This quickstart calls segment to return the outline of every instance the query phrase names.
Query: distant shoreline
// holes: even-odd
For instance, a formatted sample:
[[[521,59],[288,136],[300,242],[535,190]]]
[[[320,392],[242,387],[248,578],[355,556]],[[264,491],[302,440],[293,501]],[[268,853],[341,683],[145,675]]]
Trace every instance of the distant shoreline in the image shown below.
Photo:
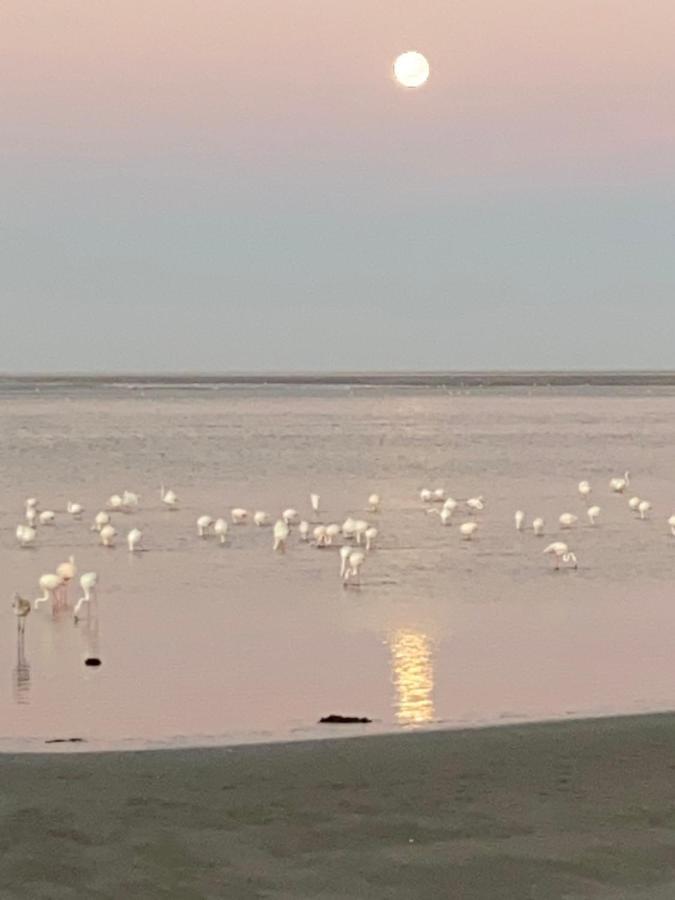
[[[147,375],[143,374],[98,374],[94,375],[66,374],[0,375],[0,387],[20,386],[112,386],[135,387],[202,385],[243,385],[336,386],[466,387],[615,386],[675,386],[675,371],[484,371],[464,372],[394,372],[372,373],[346,372],[324,373],[252,373]]]

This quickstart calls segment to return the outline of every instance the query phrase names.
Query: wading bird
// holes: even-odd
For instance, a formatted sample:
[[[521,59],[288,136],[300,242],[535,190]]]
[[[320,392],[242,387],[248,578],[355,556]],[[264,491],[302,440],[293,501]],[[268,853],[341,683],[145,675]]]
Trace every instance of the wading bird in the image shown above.
[[[538,517],[533,520],[532,525],[535,536],[543,536],[545,524],[543,518]]]
[[[587,516],[590,524],[594,526],[599,516],[601,511],[600,507],[596,505],[588,508],[587,512]]]
[[[83,594],[79,599],[73,611],[74,619],[76,623],[78,620],[78,615],[84,603],[90,603],[92,599],[96,596],[98,583],[98,574],[95,572],[87,572],[82,575],[80,579],[80,584]]]
[[[610,479],[609,486],[611,491],[617,493],[623,493],[626,487],[628,487],[630,483],[630,474],[627,470],[622,477],[614,477]]]
[[[570,563],[576,570],[577,566],[577,559],[574,553],[570,551],[567,544],[563,542],[553,542],[544,549],[543,554],[553,554],[554,562],[554,569],[559,570],[561,561],[564,563]]]
[[[288,525],[283,518],[276,521],[273,531],[273,536],[274,540],[273,545],[273,551],[284,553],[286,549],[286,542],[290,532]]]
[[[128,533],[126,539],[129,552],[133,553],[141,549],[141,545],[143,534],[141,530],[137,528],[132,528]]]
[[[17,593],[15,592],[12,606],[17,622],[17,631],[19,635],[23,635],[25,631],[25,625],[26,619],[31,610],[31,605],[30,601],[23,598]]]
[[[218,538],[221,545],[225,544],[227,539],[228,529],[228,525],[227,521],[223,518],[218,518],[214,524],[214,533]]]

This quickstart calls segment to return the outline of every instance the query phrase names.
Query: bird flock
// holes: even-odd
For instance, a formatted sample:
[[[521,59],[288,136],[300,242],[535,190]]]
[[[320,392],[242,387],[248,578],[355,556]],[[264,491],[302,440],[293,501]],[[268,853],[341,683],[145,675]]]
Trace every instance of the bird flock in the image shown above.
[[[230,526],[238,528],[251,524],[257,529],[272,528],[272,551],[284,555],[294,530],[302,542],[320,549],[337,547],[339,551],[339,577],[345,587],[360,586],[362,569],[378,538],[378,527],[367,519],[349,516],[342,522],[321,523],[321,497],[312,491],[309,496],[312,524],[293,507],[288,507],[276,518],[266,511],[232,507],[228,517],[203,514],[196,519],[196,537],[202,540],[214,538],[221,547],[228,544]],[[459,500],[449,496],[443,488],[424,488],[418,493],[422,508],[447,528],[461,515],[457,530],[462,541],[474,541],[478,535],[480,516],[487,506],[483,494]],[[17,593],[12,603],[20,635],[24,633],[26,619],[32,609],[38,610],[49,602],[53,611],[70,610],[69,589],[78,574],[75,559],[72,555],[52,572],[44,573],[36,579],[40,593],[32,602]],[[95,515],[90,529],[102,548],[115,548],[119,535],[112,517],[132,516],[140,510],[140,496],[126,489],[120,494],[113,494]],[[52,509],[40,510],[37,498],[31,497],[25,501],[24,521],[16,527],[16,539],[20,548],[36,547],[40,529],[55,528],[58,514]],[[99,577],[95,571],[86,571],[78,576],[81,594],[72,605],[73,620],[77,623],[83,610],[97,595]],[[576,569],[578,565],[577,556],[566,541],[555,540],[543,549],[543,554],[551,556],[555,571],[563,565]],[[593,490],[589,481],[583,479],[577,486],[578,494],[585,505],[585,514],[589,524],[594,527],[600,522],[602,509],[591,501]],[[519,533],[531,529],[535,537],[543,537],[547,528],[542,517],[534,517],[529,525],[524,511],[518,508],[514,515],[515,528]],[[650,501],[638,496],[630,496],[628,509],[640,520],[647,519],[652,508]],[[133,554],[143,551],[143,532],[136,526],[127,529],[125,538],[129,553]],[[160,487],[160,504],[170,514],[181,509],[176,491]],[[624,475],[609,479],[609,493],[622,496],[630,486],[630,474],[627,470]],[[558,517],[558,529],[572,533],[579,520],[575,513],[564,511]],[[367,498],[366,510],[376,521],[381,509],[381,495],[374,493]],[[85,511],[81,503],[68,501],[65,514],[76,521],[81,521]],[[675,536],[675,513],[667,520],[671,535]]]

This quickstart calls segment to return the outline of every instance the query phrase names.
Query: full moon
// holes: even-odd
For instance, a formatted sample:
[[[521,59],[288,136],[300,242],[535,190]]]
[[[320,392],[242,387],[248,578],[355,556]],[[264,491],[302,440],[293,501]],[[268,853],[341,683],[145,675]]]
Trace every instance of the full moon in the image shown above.
[[[395,61],[393,68],[395,77],[398,82],[405,87],[410,88],[416,88],[425,84],[428,79],[430,72],[429,64],[425,56],[418,52],[414,51],[408,51],[398,56]]]

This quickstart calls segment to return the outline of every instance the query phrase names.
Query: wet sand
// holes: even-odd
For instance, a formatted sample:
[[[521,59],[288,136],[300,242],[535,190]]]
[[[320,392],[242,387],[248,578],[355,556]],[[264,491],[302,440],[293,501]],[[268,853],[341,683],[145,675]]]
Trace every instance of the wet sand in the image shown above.
[[[657,900],[675,897],[675,714],[480,729],[216,749],[77,754],[0,755],[0,897],[5,898],[212,898],[438,898],[519,900],[523,898],[635,898]]]

